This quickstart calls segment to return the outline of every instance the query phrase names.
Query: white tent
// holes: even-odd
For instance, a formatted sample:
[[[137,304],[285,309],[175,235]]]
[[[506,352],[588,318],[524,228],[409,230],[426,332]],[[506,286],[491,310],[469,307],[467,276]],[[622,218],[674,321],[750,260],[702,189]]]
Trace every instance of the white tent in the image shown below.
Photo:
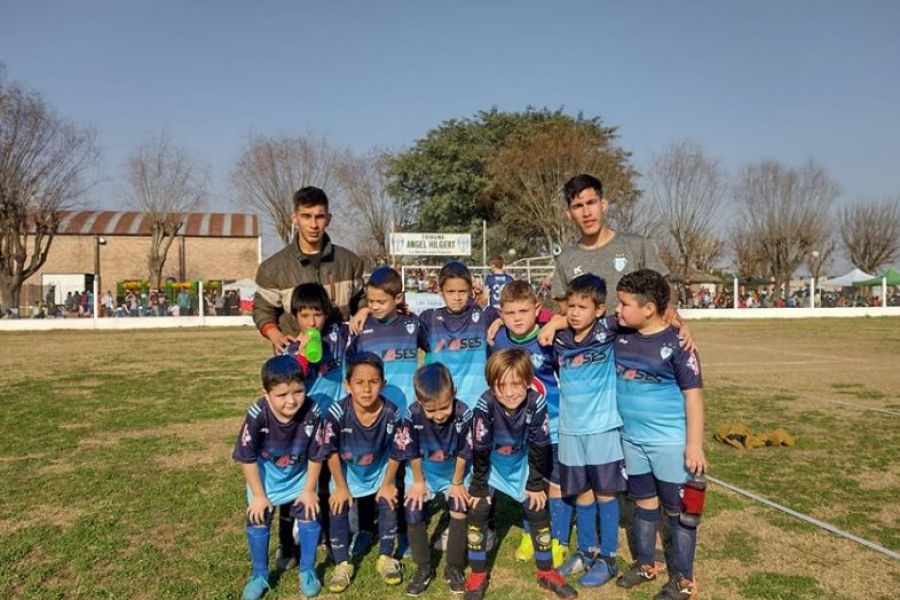
[[[852,286],[854,282],[870,279],[874,277],[857,268],[854,269],[843,275],[821,281],[819,287],[837,288],[848,287]]]
[[[257,285],[255,281],[251,279],[245,278],[223,285],[223,291],[237,290],[239,292],[239,296],[243,299],[252,299],[257,290]]]

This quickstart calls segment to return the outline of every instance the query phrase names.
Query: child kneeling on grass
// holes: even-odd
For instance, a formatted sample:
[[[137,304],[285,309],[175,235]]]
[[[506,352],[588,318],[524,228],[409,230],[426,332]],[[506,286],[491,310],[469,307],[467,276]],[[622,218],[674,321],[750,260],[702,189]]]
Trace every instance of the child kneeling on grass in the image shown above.
[[[473,474],[469,490],[471,505],[468,515],[468,558],[472,570],[466,582],[465,600],[482,600],[488,584],[487,555],[484,543],[488,516],[495,491],[501,491],[522,504],[535,550],[538,585],[562,598],[577,598],[577,593],[552,567],[550,516],[547,507],[546,480],[549,457],[549,423],[545,398],[529,387],[534,377],[531,359],[527,353],[518,349],[503,349],[492,354],[487,362],[485,373],[489,388],[477,402],[473,412],[472,429]]]
[[[305,597],[317,596],[321,587],[315,572],[315,554],[321,528],[318,521],[304,509],[300,496],[307,478],[308,457],[319,419],[317,404],[305,394],[304,377],[299,363],[291,356],[276,356],[266,361],[262,368],[261,377],[265,395],[249,408],[235,445],[233,459],[241,464],[246,482],[248,500],[246,534],[251,557],[252,574],[243,591],[243,600],[258,600],[269,588],[268,550],[271,524],[276,506],[289,506],[292,514],[299,519],[298,525],[300,552],[300,592]]]

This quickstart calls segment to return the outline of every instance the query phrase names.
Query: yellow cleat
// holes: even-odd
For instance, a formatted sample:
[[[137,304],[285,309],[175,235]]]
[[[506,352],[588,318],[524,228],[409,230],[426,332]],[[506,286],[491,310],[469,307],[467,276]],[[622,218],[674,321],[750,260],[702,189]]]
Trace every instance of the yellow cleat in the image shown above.
[[[354,566],[350,563],[346,561],[339,563],[335,566],[330,580],[328,586],[329,591],[333,593],[340,593],[346,590],[349,586],[354,573]]]
[[[534,557],[534,548],[530,533],[524,531],[519,545],[515,552],[515,559],[518,561],[531,561]]]
[[[381,554],[378,558],[376,565],[376,569],[384,582],[388,585],[397,585],[402,582],[401,563],[397,560],[388,555]]]
[[[565,561],[568,555],[568,547],[563,545],[558,540],[554,539],[551,542],[552,561],[554,569],[559,568]]]

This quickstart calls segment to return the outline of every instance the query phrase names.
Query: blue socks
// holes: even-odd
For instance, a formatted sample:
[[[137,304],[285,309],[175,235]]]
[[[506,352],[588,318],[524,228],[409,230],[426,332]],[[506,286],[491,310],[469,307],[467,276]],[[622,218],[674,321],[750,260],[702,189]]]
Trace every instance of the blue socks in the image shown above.
[[[670,527],[672,540],[673,566],[676,574],[692,580],[693,578],[693,564],[695,555],[696,543],[696,528],[689,528],[681,524],[678,515],[669,515],[668,519]]]
[[[268,564],[268,551],[270,532],[270,528],[269,524],[259,526],[248,524],[246,526],[246,535],[251,558],[252,570],[252,575],[262,577],[268,580],[269,571]]]
[[[635,518],[633,524],[634,541],[638,562],[643,565],[652,565],[655,561],[655,548],[656,536],[660,520],[660,516],[659,509],[648,510],[635,506]]]
[[[591,500],[590,504],[584,505],[576,503],[575,506],[577,533],[577,549],[585,554],[598,546],[597,536],[596,518],[597,516],[597,503]]]
[[[379,553],[385,555],[391,555],[393,552],[395,539],[397,535],[398,525],[398,519],[397,510],[391,508],[389,503],[383,499],[379,499],[378,504]]]
[[[618,499],[614,499],[607,501],[597,501],[598,510],[600,519],[600,551],[602,556],[610,557],[615,556],[618,545],[619,507]]]
[[[315,570],[315,565],[316,551],[321,531],[320,523],[316,520],[310,521],[301,521],[298,521],[298,543],[300,547],[300,570],[304,571]]]
[[[340,514],[330,514],[329,535],[333,558],[336,564],[342,562],[349,561],[350,547],[349,549],[350,535],[349,510],[344,509]]]
[[[551,536],[564,546],[568,546],[571,530],[571,524],[573,508],[573,500],[566,498],[549,498],[549,505],[551,520]]]

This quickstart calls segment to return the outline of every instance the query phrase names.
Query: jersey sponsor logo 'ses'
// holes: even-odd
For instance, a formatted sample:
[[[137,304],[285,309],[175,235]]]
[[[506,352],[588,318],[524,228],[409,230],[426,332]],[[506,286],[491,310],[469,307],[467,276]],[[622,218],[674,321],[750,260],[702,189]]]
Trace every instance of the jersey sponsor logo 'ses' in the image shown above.
[[[452,338],[448,339],[444,338],[438,341],[434,348],[434,352],[440,352],[445,350],[450,351],[457,351],[471,349],[478,349],[482,347],[482,340],[478,337],[471,338]]]

